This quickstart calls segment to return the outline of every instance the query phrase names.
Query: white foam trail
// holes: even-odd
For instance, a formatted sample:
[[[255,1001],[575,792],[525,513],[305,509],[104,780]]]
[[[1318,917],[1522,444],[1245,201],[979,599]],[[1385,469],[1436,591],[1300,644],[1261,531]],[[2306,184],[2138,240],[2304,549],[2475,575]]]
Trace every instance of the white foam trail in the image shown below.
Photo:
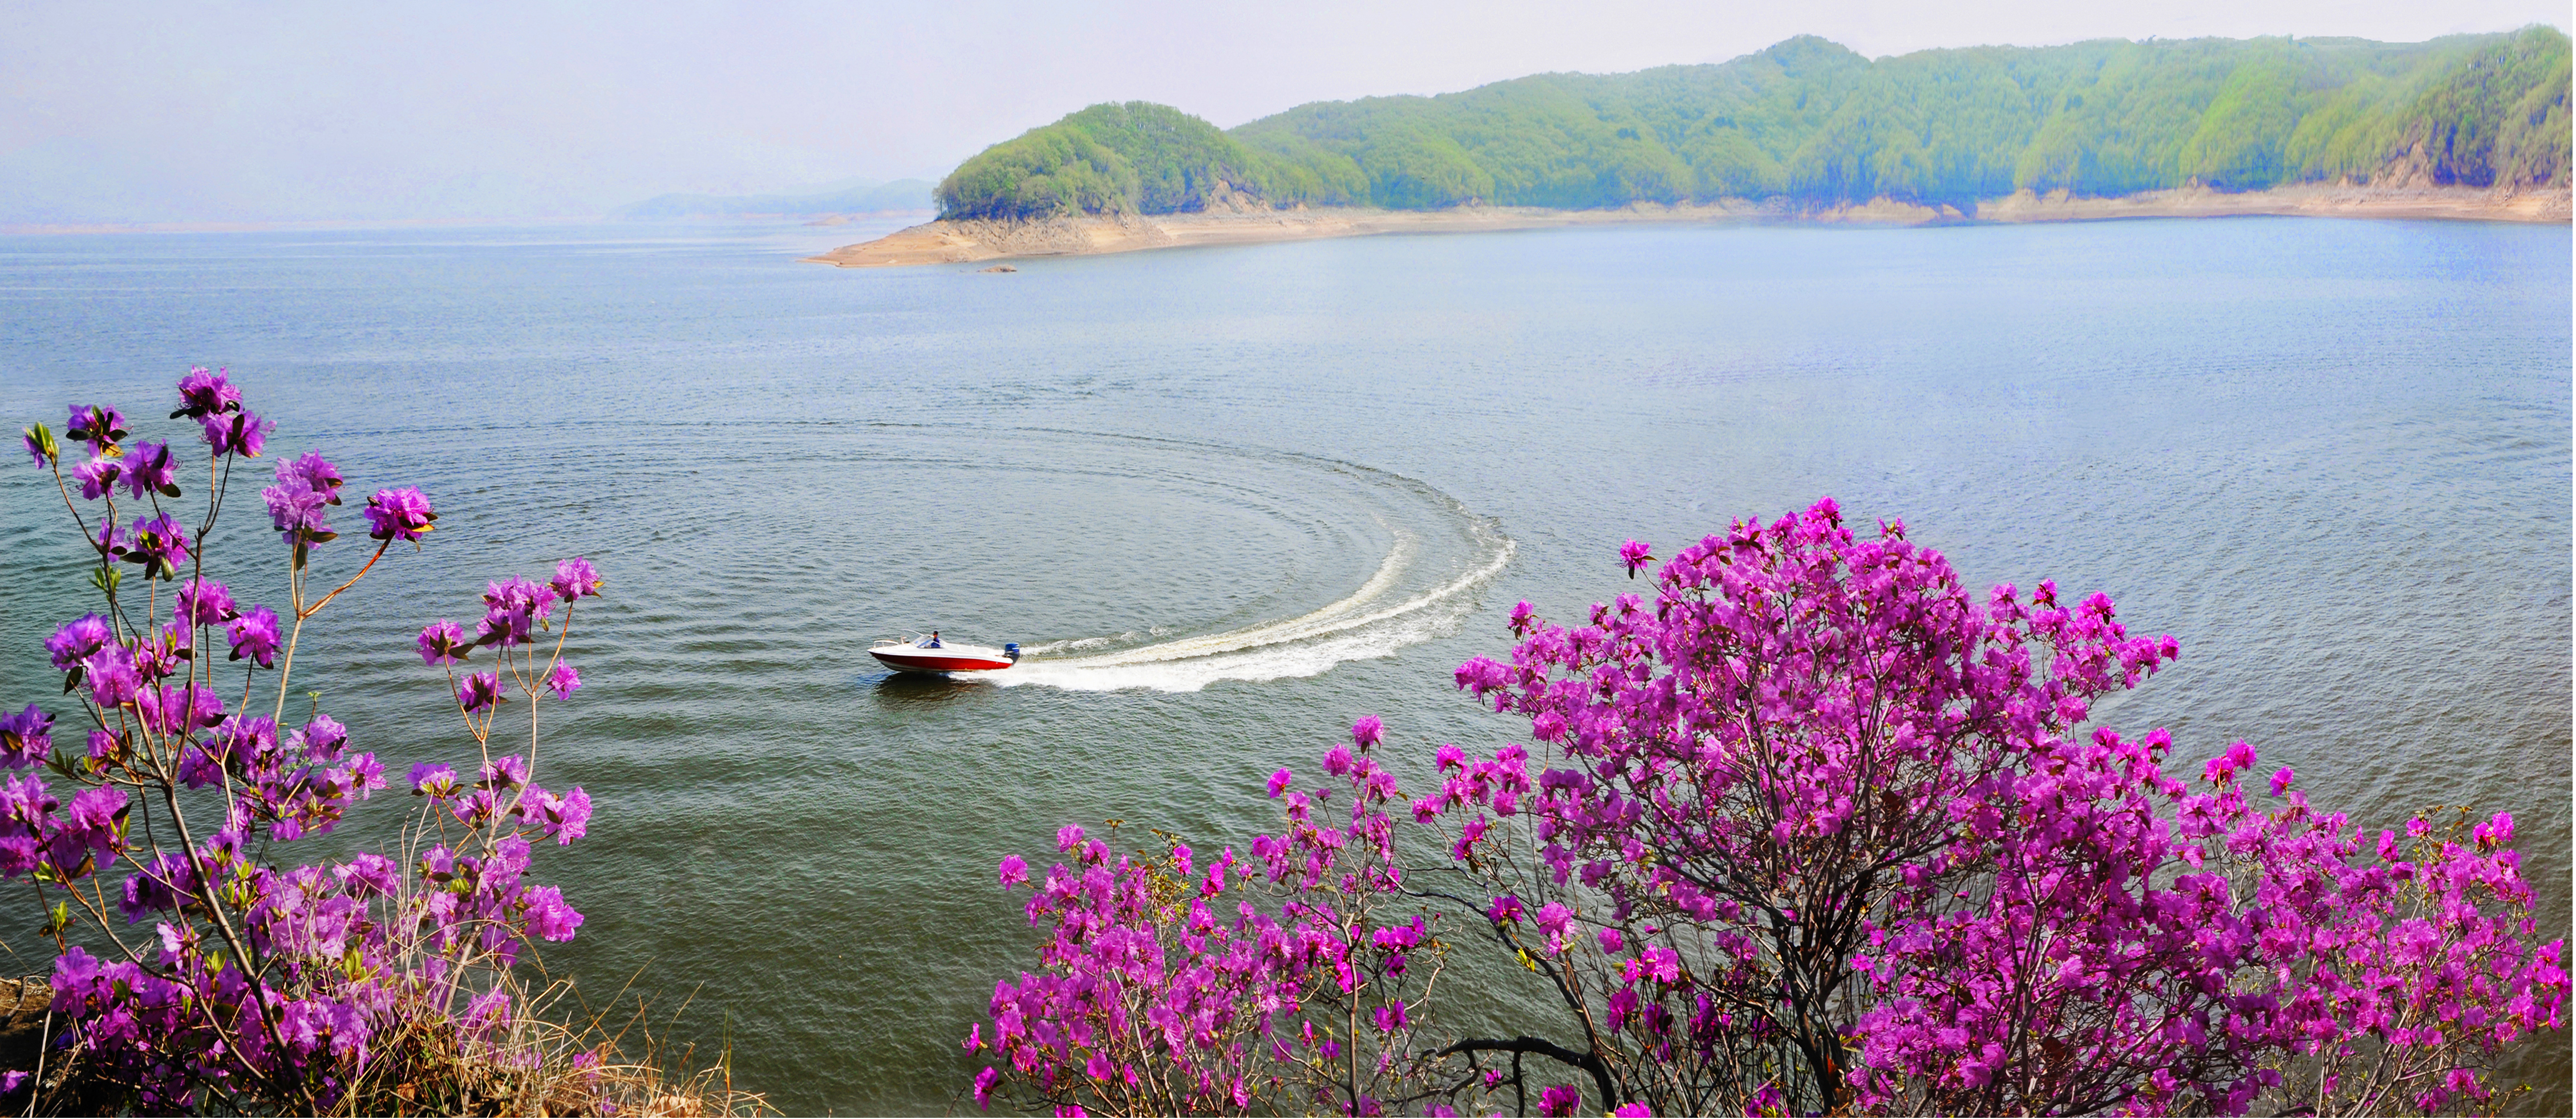
[[[1178,692],[1195,691],[1219,680],[1256,681],[1317,675],[1344,661],[1382,657],[1442,635],[1468,612],[1467,595],[1503,570],[1515,553],[1515,542],[1478,524],[1471,530],[1485,553],[1474,567],[1446,583],[1388,606],[1379,603],[1401,583],[1419,548],[1411,534],[1402,532],[1375,574],[1357,590],[1338,601],[1301,616],[1114,653],[1061,658],[1033,659],[985,678],[1001,684],[1040,684],[1071,690],[1149,689]],[[1040,648],[1093,648],[1116,639],[1094,638],[1054,643]]]
[[[1065,640],[1049,642],[1029,647],[1025,652],[1033,656],[1100,648],[1135,639],[1138,635],[1134,630],[1117,635]]]

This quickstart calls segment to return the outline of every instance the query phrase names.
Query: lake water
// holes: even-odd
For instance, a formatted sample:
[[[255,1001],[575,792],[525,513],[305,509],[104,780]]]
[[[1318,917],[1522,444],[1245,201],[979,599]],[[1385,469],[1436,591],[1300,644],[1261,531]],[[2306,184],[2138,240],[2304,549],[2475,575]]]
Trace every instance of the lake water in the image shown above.
[[[2109,591],[2132,628],[2180,637],[2182,661],[2099,714],[2126,731],[2173,727],[2187,766],[2243,737],[2371,827],[2437,803],[2513,810],[2555,936],[2569,927],[2571,749],[2570,231],[2567,226],[2255,219],[1950,228],[1635,227],[1333,241],[1021,262],[1015,275],[949,267],[843,272],[794,260],[879,229],[593,227],[0,239],[0,417],[59,423],[66,402],[116,402],[150,434],[189,364],[224,365],[279,427],[272,451],[327,450],[359,489],[420,484],[443,513],[428,549],[397,554],[315,623],[295,677],[396,768],[471,752],[409,638],[431,618],[473,619],[484,580],[586,553],[610,580],[605,601],[581,606],[570,650],[588,687],[554,721],[537,777],[596,797],[591,840],[539,862],[589,919],[545,964],[602,1000],[633,976],[681,1041],[732,1045],[738,1081],[788,1111],[944,1111],[976,1065],[957,1044],[999,979],[1029,961],[1024,919],[992,882],[1001,855],[1049,853],[1059,824],[1110,819],[1233,843],[1274,822],[1262,777],[1312,760],[1360,714],[1379,713],[1415,782],[1440,741],[1487,748],[1527,733],[1451,689],[1458,661],[1508,650],[1503,612],[1521,598],[1560,618],[1626,589],[1614,550],[1628,537],[1674,545],[1833,494],[1857,524],[1900,516],[1969,580]],[[79,577],[49,482],[21,464],[0,473],[0,702],[57,701],[39,643],[76,605]],[[928,628],[1036,651],[1016,686],[888,678],[862,651],[872,636]],[[254,504],[237,505],[217,572],[247,598],[281,599],[282,562]],[[2565,1038],[2530,1061],[2536,1113],[2568,1105]],[[1498,971],[1467,1013],[1496,1015],[1537,996]],[[22,972],[45,968],[16,913],[0,928]],[[353,536],[322,562],[345,571],[362,555]]]

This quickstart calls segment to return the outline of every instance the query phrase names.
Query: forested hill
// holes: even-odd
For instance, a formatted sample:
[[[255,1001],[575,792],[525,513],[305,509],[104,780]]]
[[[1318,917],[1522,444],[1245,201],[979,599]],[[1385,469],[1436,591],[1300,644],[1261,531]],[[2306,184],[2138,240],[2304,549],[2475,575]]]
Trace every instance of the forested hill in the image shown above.
[[[1391,97],[1310,104],[1224,131],[1176,109],[1139,102],[1095,106],[981,152],[937,188],[945,218],[1182,212],[1254,202],[1420,209],[1472,203],[1569,208],[1781,198],[1806,206],[1884,198],[1961,207],[2024,190],[2106,196],[2198,184],[2230,192],[2310,181],[2493,187],[2566,187],[2570,168],[2570,41],[2557,29],[2536,28],[2397,45],[2354,39],[2100,41],[2045,48],[1990,47],[1929,51],[1873,61],[1822,39],[1802,36],[1724,64],[1668,67],[1621,75],[1545,74],[1434,97]]]

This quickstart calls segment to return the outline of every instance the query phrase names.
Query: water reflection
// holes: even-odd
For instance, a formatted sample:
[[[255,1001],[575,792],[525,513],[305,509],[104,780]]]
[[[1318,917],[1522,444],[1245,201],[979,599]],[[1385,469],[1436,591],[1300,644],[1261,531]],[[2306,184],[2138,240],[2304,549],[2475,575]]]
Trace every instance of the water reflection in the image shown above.
[[[871,694],[879,707],[889,711],[918,710],[942,706],[968,695],[989,692],[986,682],[958,679],[943,675],[889,671],[876,675]]]

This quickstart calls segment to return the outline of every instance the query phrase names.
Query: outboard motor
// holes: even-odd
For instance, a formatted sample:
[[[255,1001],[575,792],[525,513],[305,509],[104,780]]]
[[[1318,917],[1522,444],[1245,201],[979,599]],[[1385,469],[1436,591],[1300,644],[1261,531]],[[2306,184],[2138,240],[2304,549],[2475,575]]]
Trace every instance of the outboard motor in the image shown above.
[[[1018,642],[1005,643],[1004,650],[1005,657],[1015,664],[1021,657],[1021,650]]]

